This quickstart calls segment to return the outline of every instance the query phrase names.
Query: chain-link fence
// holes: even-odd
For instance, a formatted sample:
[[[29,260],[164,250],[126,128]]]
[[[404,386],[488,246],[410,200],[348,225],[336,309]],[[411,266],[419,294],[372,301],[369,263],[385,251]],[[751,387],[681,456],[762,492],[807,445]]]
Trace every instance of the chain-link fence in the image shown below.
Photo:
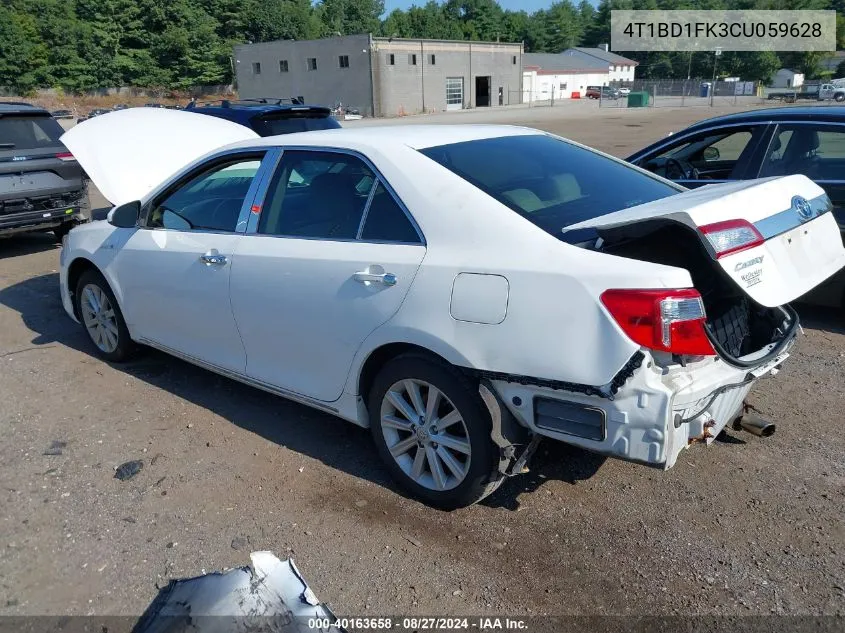
[[[758,83],[742,81],[714,81],[703,79],[691,79],[687,80],[636,80],[632,82],[613,84],[601,92],[600,107],[629,107],[630,93],[635,93],[633,99],[636,103],[650,107],[683,107],[733,105],[756,102],[760,100]]]

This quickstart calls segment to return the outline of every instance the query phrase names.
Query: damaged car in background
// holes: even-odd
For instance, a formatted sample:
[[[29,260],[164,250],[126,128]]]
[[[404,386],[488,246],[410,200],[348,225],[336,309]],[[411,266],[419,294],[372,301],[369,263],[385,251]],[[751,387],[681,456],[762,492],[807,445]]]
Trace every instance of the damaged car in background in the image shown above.
[[[552,438],[603,454],[668,469],[687,446],[710,441],[727,425],[742,421],[744,400],[758,379],[778,372],[799,332],[798,316],[788,304],[844,267],[845,251],[824,190],[802,175],[708,186],[691,191],[622,161],[538,130],[503,126],[416,126],[331,130],[264,138],[237,124],[186,112],[139,109],[102,115],[71,130],[62,138],[114,207],[107,220],[73,229],[61,251],[61,296],[66,312],[83,326],[101,357],[114,362],[127,359],[139,344],[151,346],[221,374],[370,428],[379,452],[392,476],[413,496],[441,509],[466,506],[491,493],[506,476],[522,473],[540,438]],[[744,425],[766,435],[773,427],[746,421]]]

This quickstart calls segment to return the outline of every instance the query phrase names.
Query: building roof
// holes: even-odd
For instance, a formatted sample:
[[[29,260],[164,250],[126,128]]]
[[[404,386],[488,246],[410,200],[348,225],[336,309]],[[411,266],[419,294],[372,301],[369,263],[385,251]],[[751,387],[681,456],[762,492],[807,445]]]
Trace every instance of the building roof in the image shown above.
[[[638,62],[605,50],[601,48],[576,47],[564,50],[562,54],[569,55],[574,55],[574,50],[581,54],[590,56],[608,64],[623,65],[630,65],[637,66]]]
[[[523,58],[523,70],[536,70],[542,74],[556,72],[560,74],[575,73],[608,73],[607,65],[599,62],[591,63],[581,58],[560,53],[556,54],[546,53],[524,53]]]

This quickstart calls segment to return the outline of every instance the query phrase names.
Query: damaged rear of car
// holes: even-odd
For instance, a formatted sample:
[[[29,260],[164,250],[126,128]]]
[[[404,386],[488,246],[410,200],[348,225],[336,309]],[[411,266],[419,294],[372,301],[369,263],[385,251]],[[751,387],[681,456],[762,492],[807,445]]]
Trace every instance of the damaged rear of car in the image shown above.
[[[475,142],[476,147],[432,148],[423,152],[563,242],[607,256],[598,279],[593,271],[583,273],[603,311],[611,318],[619,333],[641,347],[606,386],[582,385],[497,372],[482,372],[498,395],[501,408],[492,416],[510,416],[536,433],[602,453],[665,468],[673,466],[681,450],[693,443],[711,442],[725,426],[742,418],[745,398],[758,378],[775,374],[788,356],[800,328],[797,314],[788,304],[845,266],[845,254],[825,191],[802,175],[708,186],[690,192],[599,154],[549,136],[531,136]],[[626,260],[656,264],[653,287],[625,274]],[[659,280],[666,266],[687,271],[690,283],[667,288]],[[504,139],[512,158],[505,172],[490,166]],[[774,429],[757,424],[761,435]],[[533,172],[520,163],[532,163]]]

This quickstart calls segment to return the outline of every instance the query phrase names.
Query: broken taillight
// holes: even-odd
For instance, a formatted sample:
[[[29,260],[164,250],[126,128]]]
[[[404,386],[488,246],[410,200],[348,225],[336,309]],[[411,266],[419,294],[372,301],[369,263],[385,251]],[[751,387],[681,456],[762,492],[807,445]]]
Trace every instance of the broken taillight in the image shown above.
[[[761,234],[750,222],[740,219],[735,219],[701,226],[699,230],[704,235],[715,251],[717,259],[733,253],[763,244],[764,240]]]
[[[715,351],[707,336],[704,326],[706,315],[701,296],[696,289],[610,289],[601,294],[601,301],[627,336],[637,343],[649,349],[682,355],[716,355]]]
[[[72,153],[67,152],[56,153],[55,157],[63,161],[68,162],[76,160]]]

